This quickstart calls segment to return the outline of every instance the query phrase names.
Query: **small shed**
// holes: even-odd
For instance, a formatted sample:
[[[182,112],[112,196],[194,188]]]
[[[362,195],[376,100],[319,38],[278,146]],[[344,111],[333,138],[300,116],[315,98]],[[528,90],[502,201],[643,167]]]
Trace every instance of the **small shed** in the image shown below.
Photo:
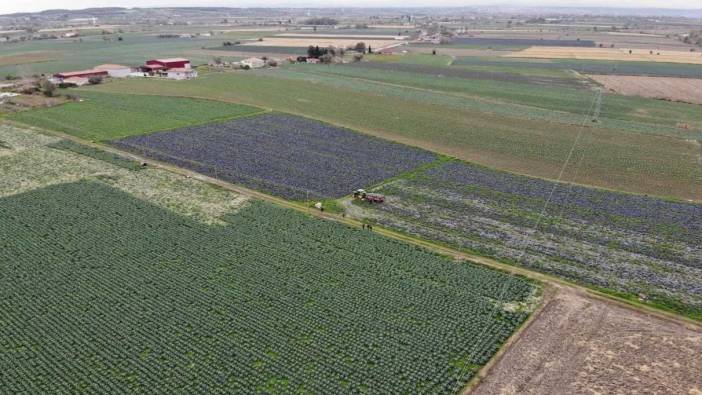
[[[253,69],[258,68],[263,68],[265,65],[265,61],[259,58],[252,57],[241,61],[241,65],[246,66]]]

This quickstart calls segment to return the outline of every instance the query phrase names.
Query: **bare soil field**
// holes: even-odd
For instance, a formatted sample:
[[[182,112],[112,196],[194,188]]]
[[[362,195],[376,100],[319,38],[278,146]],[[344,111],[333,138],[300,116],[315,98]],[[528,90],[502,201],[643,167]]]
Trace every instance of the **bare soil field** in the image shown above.
[[[507,351],[500,358],[472,393],[480,395],[543,394],[701,394],[702,388],[702,328],[665,319],[623,307],[613,302],[591,296],[573,288],[559,287],[547,299],[543,308]]]
[[[385,39],[390,40],[403,40],[408,38],[408,36],[386,35],[374,35],[352,34],[337,34],[330,38],[330,34],[304,33],[283,33],[275,36],[275,37],[298,38],[322,38],[347,39],[345,38],[354,39],[360,39],[381,40]]]
[[[530,58],[549,58],[572,59],[606,60],[623,61],[647,61],[656,62],[679,63],[702,64],[702,54],[698,52],[668,51],[661,50],[661,51],[654,50],[652,55],[649,50],[643,49],[631,49],[632,53],[629,53],[630,49],[626,48],[602,48],[546,47],[534,46],[529,48],[509,54],[503,56],[507,57]]]
[[[263,46],[286,47],[305,47],[312,45],[323,47],[333,46],[338,47],[346,47],[356,45],[359,41],[358,39],[312,38],[295,38],[273,37],[271,38],[265,38],[264,41],[256,41],[242,44],[248,46]],[[364,41],[367,45],[371,45],[375,49],[381,49],[388,46],[400,43],[402,41],[394,40],[370,40],[364,39]]]
[[[55,51],[38,51],[36,52],[29,52],[21,54],[0,56],[0,66],[10,66],[31,63],[42,62],[47,61],[54,60],[58,58],[61,52]]]
[[[702,104],[702,79],[663,77],[633,76],[593,75],[589,75],[589,77],[601,84],[606,88],[612,91],[625,95],[680,101],[698,104]]]

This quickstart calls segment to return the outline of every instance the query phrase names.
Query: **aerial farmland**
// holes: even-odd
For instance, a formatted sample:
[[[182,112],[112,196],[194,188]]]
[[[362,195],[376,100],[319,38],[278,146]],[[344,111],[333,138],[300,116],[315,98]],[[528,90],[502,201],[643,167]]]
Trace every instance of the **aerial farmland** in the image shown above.
[[[146,393],[151,394],[477,394],[702,393],[702,104],[697,87],[702,86],[702,14],[700,10],[512,8],[221,8],[99,8],[0,15],[0,281],[0,394]]]

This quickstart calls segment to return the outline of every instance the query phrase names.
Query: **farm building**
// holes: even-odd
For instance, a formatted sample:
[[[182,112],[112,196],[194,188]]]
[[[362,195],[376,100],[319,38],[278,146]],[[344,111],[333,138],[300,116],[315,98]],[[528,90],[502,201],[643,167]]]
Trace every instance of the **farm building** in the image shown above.
[[[262,59],[253,57],[243,60],[240,62],[242,66],[247,66],[252,69],[257,68],[261,68],[265,66],[265,62]]]
[[[79,86],[83,86],[89,84],[89,78],[81,77],[68,77],[70,78],[66,78],[62,79],[62,83],[68,85]]]
[[[88,79],[92,77],[104,77],[102,78],[109,76],[108,71],[104,70],[91,69],[89,70],[78,71],[68,72],[64,72],[55,74],[54,77],[62,81],[67,79],[76,77]]]
[[[145,67],[154,70],[159,70],[175,68],[191,68],[191,64],[189,60],[184,58],[169,58],[167,59],[158,59],[148,60]]]
[[[173,79],[179,80],[195,78],[199,75],[196,70],[189,68],[172,68],[160,73],[168,78]]]
[[[104,64],[94,68],[95,70],[99,70],[106,71],[110,77],[117,78],[125,78],[129,76],[132,72],[132,68],[128,66],[119,65],[115,64]]]

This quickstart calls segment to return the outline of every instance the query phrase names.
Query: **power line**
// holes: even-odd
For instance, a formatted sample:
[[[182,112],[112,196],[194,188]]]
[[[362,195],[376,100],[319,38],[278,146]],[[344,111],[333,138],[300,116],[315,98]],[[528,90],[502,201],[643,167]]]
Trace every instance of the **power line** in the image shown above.
[[[598,89],[588,109],[584,115],[576,136],[561,167],[557,178],[532,229],[532,232],[537,231],[544,217],[554,195],[572,158],[574,151],[582,136],[585,126],[589,119],[596,119],[599,117],[601,102],[602,90]],[[502,308],[503,299],[507,290],[516,275],[511,275],[508,280],[504,282],[501,288],[497,302],[494,306],[483,330],[470,349],[468,355],[473,359],[475,352],[479,351],[478,344],[481,349],[486,341],[482,340],[494,317],[498,308]],[[517,245],[521,247],[521,253],[515,262],[521,262],[526,252],[526,246],[522,247],[529,234],[528,231],[523,234],[522,240]],[[469,364],[465,364],[458,376],[459,378],[467,372],[467,368]],[[455,388],[453,392],[457,392],[461,388]],[[456,385],[460,386],[460,381],[457,380]]]

